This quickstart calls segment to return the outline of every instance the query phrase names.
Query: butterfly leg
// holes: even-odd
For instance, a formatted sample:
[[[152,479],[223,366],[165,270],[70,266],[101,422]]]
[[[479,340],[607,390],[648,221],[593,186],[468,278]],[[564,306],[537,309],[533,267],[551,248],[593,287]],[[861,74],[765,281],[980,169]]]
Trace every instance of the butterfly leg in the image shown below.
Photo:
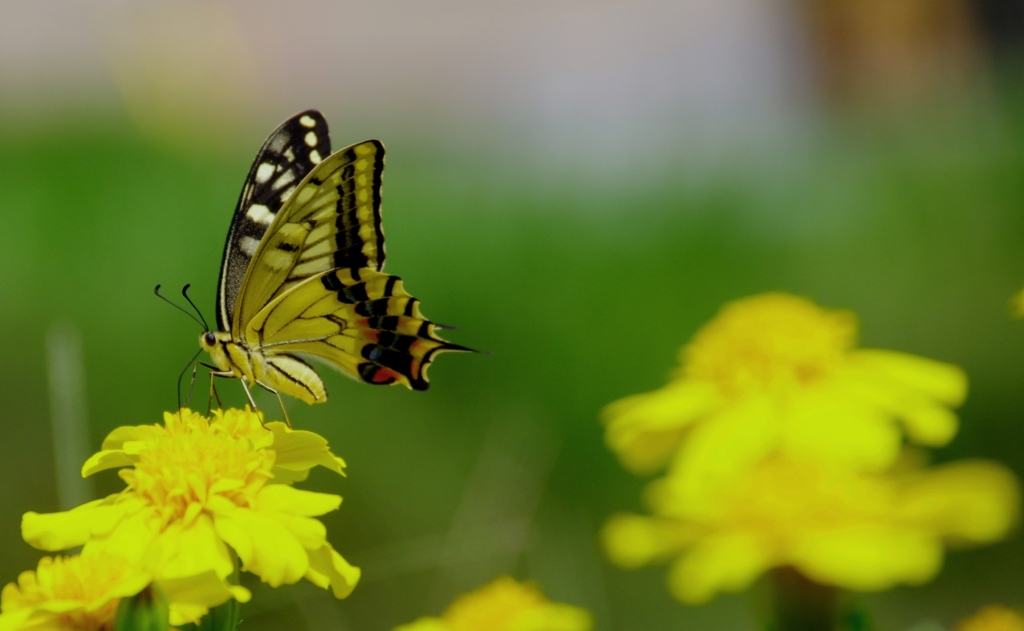
[[[259,410],[253,398],[248,385],[244,376],[240,381],[246,394],[253,411],[255,412]]]
[[[193,369],[188,390],[184,404],[187,407],[190,403],[191,399],[199,365],[202,362],[197,362],[193,365]]]
[[[215,387],[214,377],[233,377],[233,373],[226,371],[221,371],[218,367],[202,362],[198,362],[197,367],[200,365],[210,370],[210,393],[208,401],[207,417],[210,413],[213,399],[216,398],[218,403],[219,409],[223,409],[223,404]],[[195,369],[193,375],[193,383],[195,379]],[[190,397],[191,395],[191,385],[190,387]]]
[[[288,416],[287,411],[284,404],[280,394],[281,393],[275,392],[282,410],[286,423],[289,428],[292,428],[292,425]]]
[[[256,381],[257,385],[261,386],[266,390],[276,395],[278,399],[287,425],[290,429],[292,426],[282,399],[280,393],[276,390],[259,381]]]
[[[212,405],[212,399],[216,398],[218,405],[218,409],[223,409],[223,404],[216,389],[214,379],[216,375],[211,373],[210,380],[210,387],[211,395],[208,403],[208,407]]]

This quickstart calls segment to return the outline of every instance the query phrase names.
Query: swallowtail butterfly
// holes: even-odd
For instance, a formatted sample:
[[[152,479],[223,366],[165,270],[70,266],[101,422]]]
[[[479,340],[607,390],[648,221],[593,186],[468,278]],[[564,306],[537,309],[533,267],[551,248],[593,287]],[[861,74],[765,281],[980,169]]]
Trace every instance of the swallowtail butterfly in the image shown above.
[[[327,395],[321,377],[302,357],[316,358],[354,378],[370,384],[403,384],[416,391],[428,388],[427,369],[437,352],[470,350],[442,339],[435,332],[439,327],[421,315],[419,301],[405,291],[401,278],[383,272],[385,254],[381,215],[381,184],[384,165],[384,146],[377,140],[366,140],[331,154],[327,123],[321,113],[310,109],[287,120],[270,135],[257,155],[246,180],[228,232],[219,282],[216,315],[219,330],[201,334],[200,345],[212,356],[216,376],[240,378],[252,403],[250,388],[253,384],[312,403],[325,402]]]

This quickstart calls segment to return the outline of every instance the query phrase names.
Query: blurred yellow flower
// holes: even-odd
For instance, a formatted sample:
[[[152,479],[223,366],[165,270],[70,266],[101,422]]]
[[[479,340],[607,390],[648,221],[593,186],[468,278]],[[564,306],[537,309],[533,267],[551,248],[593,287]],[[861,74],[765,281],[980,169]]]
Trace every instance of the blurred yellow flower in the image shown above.
[[[47,631],[97,631],[113,629],[115,616],[120,599],[137,594],[151,582],[152,578],[148,573],[118,557],[93,550],[77,556],[40,559],[37,570],[23,572],[16,583],[7,584],[0,595],[0,631],[30,630]],[[244,602],[249,598],[248,590],[235,586],[229,588],[212,572],[189,579],[157,583],[171,601],[171,624],[176,625],[197,621],[208,609],[234,597]]]
[[[867,469],[883,470],[896,460],[905,434],[914,443],[929,446],[945,445],[955,434],[959,420],[949,408],[959,405],[966,395],[967,380],[959,367],[897,352],[856,348],[857,321],[853,312],[824,310],[806,299],[782,293],[768,293],[728,303],[680,352],[681,366],[670,383],[657,391],[626,397],[605,407],[606,442],[627,468],[639,473],[650,473],[672,461],[673,476],[688,478],[694,492],[712,491],[711,482],[730,485],[743,471],[774,451]]]
[[[815,582],[862,591],[882,590],[900,583],[920,584],[929,580],[940,570],[944,545],[994,542],[1003,537],[1017,519],[1019,493],[1016,479],[1007,469],[993,462],[967,461],[924,469],[907,464],[888,473],[858,472],[777,454],[756,465],[739,483],[716,498],[697,501],[679,490],[671,476],[654,482],[647,491],[654,517],[621,514],[611,518],[601,533],[611,561],[627,569],[662,561],[672,561],[668,586],[675,597],[687,604],[707,601],[720,591],[742,591],[767,569],[790,565]]]
[[[1009,305],[1011,316],[1015,318],[1024,318],[1024,288],[1012,296],[1009,302]]]
[[[502,576],[487,585],[456,599],[440,617],[424,617],[412,623],[396,627],[393,631],[588,631],[594,627],[591,615],[586,610],[570,605],[550,602],[531,582],[520,583],[507,576]]]
[[[983,608],[973,616],[963,621],[956,627],[956,631],[1024,631],[1024,617],[1018,612],[1003,606],[992,605]]]
[[[107,436],[102,449],[83,465],[83,475],[120,467],[119,476],[129,485],[124,491],[65,512],[49,514],[26,513],[21,524],[25,540],[39,549],[55,550],[102,545],[153,573],[159,580],[182,579],[212,571],[223,580],[235,571],[232,549],[246,569],[274,587],[305,578],[324,588],[330,586],[338,599],[349,595],[359,579],[360,570],[347,563],[326,540],[326,529],[316,517],[339,508],[341,496],[297,490],[287,484],[305,478],[312,467],[320,465],[342,474],[344,462],[329,452],[326,440],[311,432],[293,430],[278,421],[263,425],[258,414],[247,410],[216,411],[211,419],[184,408],[180,413],[165,413],[163,425],[120,427]]]

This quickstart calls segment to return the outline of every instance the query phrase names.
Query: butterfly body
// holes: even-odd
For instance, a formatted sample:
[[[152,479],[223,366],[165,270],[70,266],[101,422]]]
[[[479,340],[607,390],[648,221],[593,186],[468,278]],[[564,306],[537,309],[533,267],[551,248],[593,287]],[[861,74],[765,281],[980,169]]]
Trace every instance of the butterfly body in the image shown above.
[[[276,356],[269,356],[261,349],[251,349],[243,343],[232,341],[230,334],[223,332],[211,332],[203,335],[200,340],[201,346],[210,353],[215,365],[220,369],[220,375],[239,379],[248,384],[255,383],[271,390],[292,396],[311,404],[326,401],[326,391],[322,381],[313,368],[298,358],[290,355]]]
[[[401,278],[382,272],[385,254],[380,212],[380,195],[385,151],[380,141],[366,140],[331,154],[326,122],[319,113],[311,110],[292,117],[272,133],[257,156],[243,190],[228,234],[218,291],[217,330],[202,334],[199,345],[209,353],[220,376],[239,378],[245,386],[258,385],[316,404],[328,398],[321,378],[301,356],[317,359],[356,379],[378,385],[401,383],[417,391],[428,388],[426,369],[437,352],[469,350],[437,337],[434,325],[420,313],[418,301],[403,289]]]

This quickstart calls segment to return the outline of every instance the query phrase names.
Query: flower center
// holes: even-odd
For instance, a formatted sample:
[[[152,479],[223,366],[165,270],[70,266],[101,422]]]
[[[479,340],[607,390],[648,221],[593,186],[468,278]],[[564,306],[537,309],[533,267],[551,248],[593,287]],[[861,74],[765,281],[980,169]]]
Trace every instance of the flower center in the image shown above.
[[[87,631],[98,631],[113,628],[114,617],[119,599],[105,597],[122,579],[130,568],[125,560],[103,555],[86,560],[79,556],[69,557],[43,558],[40,562],[33,582],[19,579],[19,590],[4,590],[3,609],[5,613],[54,601],[73,602],[78,603],[82,606],[58,615],[65,623],[61,628],[72,628]],[[104,599],[108,601],[97,608],[96,604]]]
[[[844,311],[827,311],[805,299],[782,293],[769,293],[729,303],[717,316],[698,332],[692,341],[682,350],[683,374],[686,378],[714,382],[726,396],[739,396],[750,392],[788,385],[807,386],[826,376],[831,370],[855,344],[857,325],[854,314]]]
[[[132,489],[158,509],[166,522],[198,515],[202,511],[191,506],[205,507],[213,496],[220,496],[239,506],[249,507],[254,496],[270,477],[275,457],[273,451],[255,448],[251,439],[233,434],[225,425],[194,415],[185,423],[170,424],[163,435],[141,452],[134,468],[120,473]]]

